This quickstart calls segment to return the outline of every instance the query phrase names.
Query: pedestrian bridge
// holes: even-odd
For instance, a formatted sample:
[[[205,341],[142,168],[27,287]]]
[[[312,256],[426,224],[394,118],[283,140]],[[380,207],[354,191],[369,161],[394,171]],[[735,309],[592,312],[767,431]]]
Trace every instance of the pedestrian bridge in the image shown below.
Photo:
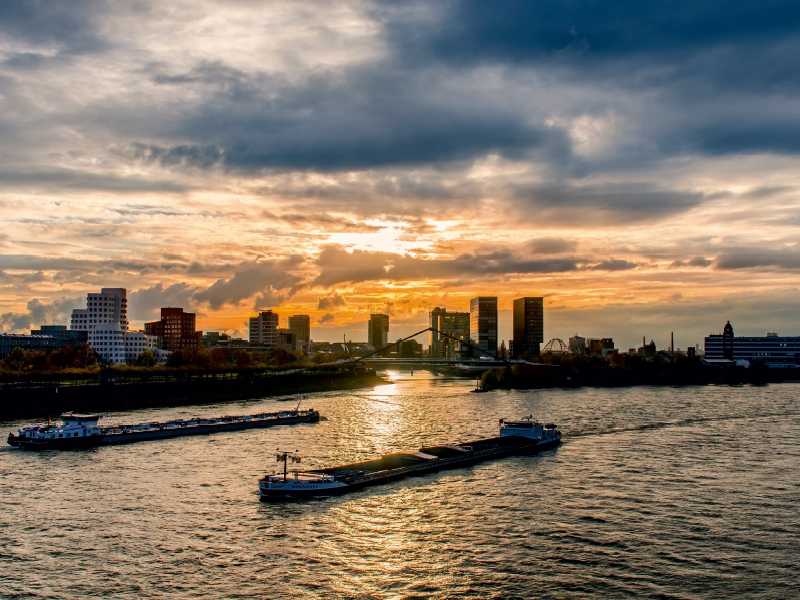
[[[358,362],[369,364],[376,367],[381,366],[406,366],[411,368],[440,367],[449,367],[467,371],[482,371],[507,367],[517,364],[521,364],[535,366],[546,366],[542,363],[535,363],[519,360],[486,360],[464,359],[406,358],[388,358],[366,357],[358,360]]]

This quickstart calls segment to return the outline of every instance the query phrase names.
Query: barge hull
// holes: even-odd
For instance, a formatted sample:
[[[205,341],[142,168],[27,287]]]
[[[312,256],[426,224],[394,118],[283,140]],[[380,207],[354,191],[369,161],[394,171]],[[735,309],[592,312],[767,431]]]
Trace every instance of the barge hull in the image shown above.
[[[321,469],[309,472],[327,475],[334,475],[337,480],[347,484],[340,487],[322,489],[266,490],[262,488],[260,499],[265,502],[315,498],[346,494],[366,488],[389,483],[410,477],[421,476],[440,471],[463,468],[491,460],[520,455],[533,454],[543,450],[551,449],[560,443],[560,437],[540,443],[530,439],[521,437],[503,437],[464,443],[459,446],[472,446],[489,445],[489,448],[472,452],[466,456],[434,460],[419,464],[369,473],[359,477],[338,476],[342,471],[356,469],[360,466],[367,465],[376,461],[367,461],[330,469]],[[423,448],[421,452],[432,449]]]
[[[31,438],[9,435],[7,442],[14,447],[29,450],[70,450],[91,448],[100,446],[117,445],[195,435],[206,435],[216,433],[303,423],[317,423],[321,416],[315,411],[309,414],[242,421],[204,424],[181,427],[155,428],[147,430],[132,431],[128,433],[100,434],[66,438]]]

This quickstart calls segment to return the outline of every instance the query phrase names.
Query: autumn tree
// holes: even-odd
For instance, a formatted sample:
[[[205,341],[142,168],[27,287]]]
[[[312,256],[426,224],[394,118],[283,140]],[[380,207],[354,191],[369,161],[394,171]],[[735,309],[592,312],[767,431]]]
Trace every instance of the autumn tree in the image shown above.
[[[152,367],[156,366],[157,362],[154,355],[149,349],[145,349],[138,355],[134,362],[134,366],[145,367]]]
[[[19,371],[23,370],[27,367],[29,359],[29,353],[22,348],[17,346],[6,356],[3,362],[6,369],[13,371]]]

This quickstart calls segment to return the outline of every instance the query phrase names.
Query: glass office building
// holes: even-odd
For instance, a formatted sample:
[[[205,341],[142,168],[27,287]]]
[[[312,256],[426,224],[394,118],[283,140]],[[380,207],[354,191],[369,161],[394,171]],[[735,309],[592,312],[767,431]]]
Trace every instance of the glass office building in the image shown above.
[[[483,352],[492,353],[489,355],[496,355],[498,350],[498,320],[497,297],[478,297],[470,300],[470,337],[475,345]]]
[[[543,297],[524,297],[513,300],[513,358],[519,358],[522,354],[527,352],[530,358],[540,355],[540,345],[543,341]]]
[[[448,359],[461,357],[460,353],[456,350],[459,344],[459,340],[464,340],[470,336],[470,313],[462,312],[449,312],[444,308],[435,307],[429,314],[431,331],[429,337],[429,357]]]

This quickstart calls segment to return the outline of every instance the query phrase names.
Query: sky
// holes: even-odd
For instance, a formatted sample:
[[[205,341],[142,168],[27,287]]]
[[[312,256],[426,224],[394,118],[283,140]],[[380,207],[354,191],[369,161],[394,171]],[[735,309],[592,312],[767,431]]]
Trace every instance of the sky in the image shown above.
[[[245,335],[244,323],[258,308],[312,316],[312,339],[365,341],[369,313],[390,314],[390,340],[425,329],[431,307],[465,311],[475,295],[499,297],[501,340],[510,338],[512,299],[523,296],[545,296],[545,338],[612,337],[622,350],[652,339],[663,348],[674,331],[676,347],[693,346],[731,320],[737,335],[800,335],[800,3],[771,0],[744,2],[538,1],[318,2],[21,0],[0,5],[0,331],[23,332],[44,323],[67,323],[70,312],[101,287],[127,287],[132,329],[157,318],[161,306],[180,306],[198,313],[198,328]]]

